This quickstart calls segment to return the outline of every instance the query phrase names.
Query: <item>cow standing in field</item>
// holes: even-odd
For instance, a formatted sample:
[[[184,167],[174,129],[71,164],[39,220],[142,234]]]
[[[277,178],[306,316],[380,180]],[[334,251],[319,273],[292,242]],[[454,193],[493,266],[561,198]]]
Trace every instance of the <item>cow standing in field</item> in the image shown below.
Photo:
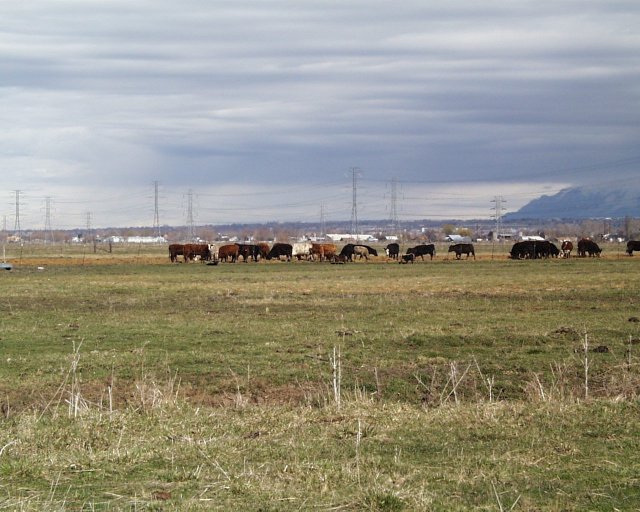
[[[462,254],[466,254],[467,258],[472,254],[475,261],[475,253],[473,244],[463,243],[458,244],[450,245],[447,252],[454,252],[457,260],[461,259]]]
[[[260,249],[258,245],[252,244],[237,244],[239,248],[238,254],[243,257],[243,260],[246,264],[249,260],[249,258],[253,258],[254,262],[257,262],[260,253]]]
[[[170,244],[168,250],[169,248],[169,251],[170,261],[174,263],[178,261],[178,256],[183,256],[184,254],[184,245],[182,244]]]
[[[236,244],[230,244],[222,246],[218,249],[218,257],[220,261],[225,261],[225,262],[229,261],[233,263],[237,261],[239,253],[239,246]]]
[[[538,259],[543,258],[556,257],[560,254],[560,250],[551,242],[544,240],[540,241],[536,240],[528,240],[526,241],[516,242],[513,246],[510,252],[510,258],[515,259]]]
[[[627,242],[627,246],[626,252],[630,255],[628,256],[633,256],[633,251],[640,251],[640,241],[634,241],[632,240]]]
[[[309,259],[311,256],[312,242],[297,242],[292,244],[292,257],[294,257],[298,260],[305,259]]]
[[[602,251],[598,244],[591,240],[584,238],[578,241],[578,246],[577,253],[578,251],[578,256],[583,257],[589,256],[590,257],[599,257]]]
[[[267,256],[270,251],[270,249],[269,244],[265,243],[266,242],[262,242],[257,244],[259,256],[261,259],[264,258],[266,259]]]
[[[569,240],[564,240],[561,245],[562,257],[569,259],[574,248],[573,243]]]
[[[369,258],[369,256],[378,256],[377,250],[370,246],[361,244],[356,244],[354,247],[354,256],[359,256],[359,259],[365,258],[367,261]]]
[[[192,261],[198,258],[202,261],[207,261],[211,260],[211,253],[208,244],[185,244],[183,251],[184,262]]]
[[[267,260],[276,259],[280,259],[281,257],[285,257],[286,261],[291,262],[293,248],[291,244],[281,243],[275,243],[269,252],[266,257]]]
[[[385,248],[386,255],[390,258],[393,259],[397,260],[399,258],[400,248],[399,244],[397,243],[389,243]]]
[[[319,261],[323,261],[328,259],[332,259],[337,253],[337,248],[335,244],[329,243],[325,243],[321,244],[317,243],[312,243],[311,252],[311,256],[314,260],[317,257]]]
[[[422,244],[417,246],[407,249],[406,254],[414,254],[415,258],[420,257],[424,262],[424,256],[429,255],[432,261],[436,253],[435,246],[434,244]]]

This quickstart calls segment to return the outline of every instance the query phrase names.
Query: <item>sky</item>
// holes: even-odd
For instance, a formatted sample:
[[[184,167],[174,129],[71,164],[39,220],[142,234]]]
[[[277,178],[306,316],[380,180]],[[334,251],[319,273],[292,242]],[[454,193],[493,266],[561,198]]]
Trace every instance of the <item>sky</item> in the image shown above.
[[[533,198],[577,185],[605,186],[610,180],[637,185],[640,173],[640,4],[635,0],[541,0],[345,1],[85,0],[0,1],[0,219],[10,231],[18,219],[21,228],[42,229],[48,208],[52,228],[154,225],[156,197],[160,224],[184,225],[190,213],[196,224],[243,222],[349,220],[353,211],[355,169],[356,212],[359,219],[416,218],[490,218],[496,195],[504,198],[505,211],[514,211]]]

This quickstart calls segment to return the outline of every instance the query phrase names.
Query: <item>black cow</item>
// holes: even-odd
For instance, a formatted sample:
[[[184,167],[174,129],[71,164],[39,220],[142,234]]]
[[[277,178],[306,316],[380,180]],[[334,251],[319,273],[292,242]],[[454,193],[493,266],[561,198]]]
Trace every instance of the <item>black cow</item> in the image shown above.
[[[599,257],[602,251],[598,244],[591,240],[584,238],[578,241],[578,246],[577,253],[578,251],[578,256],[583,257],[587,256],[592,257]]]
[[[640,241],[633,241],[633,240],[627,242],[627,248],[626,252],[630,255],[628,256],[633,256],[633,251],[640,251]]]
[[[385,251],[388,257],[392,259],[396,259],[396,261],[399,257],[400,247],[398,243],[390,243],[385,247]]]
[[[339,254],[340,260],[344,262],[351,261],[352,263],[355,250],[355,245],[351,243],[349,243],[342,247],[342,248]]]
[[[408,254],[402,255],[402,259],[398,262],[401,264],[414,263],[415,259],[415,255],[412,253]]]
[[[548,241],[528,240],[515,243],[511,250],[510,255],[511,259],[534,259],[556,257],[560,254],[560,250],[552,243]]]
[[[423,244],[407,249],[406,254],[413,254],[415,258],[420,257],[423,261],[425,255],[430,255],[430,259],[432,260],[436,253],[434,244]]]
[[[236,244],[239,248],[238,255],[243,257],[243,260],[245,263],[248,262],[249,258],[253,258],[254,262],[257,262],[260,254],[260,246],[253,244]]]
[[[447,252],[454,252],[457,260],[461,259],[461,254],[466,254],[468,260],[469,255],[473,255],[475,261],[475,253],[473,245],[468,243],[460,243],[458,244],[450,245]]]
[[[266,257],[267,260],[276,259],[280,259],[281,257],[285,257],[287,261],[291,261],[293,248],[291,244],[283,243],[275,243],[269,252]]]

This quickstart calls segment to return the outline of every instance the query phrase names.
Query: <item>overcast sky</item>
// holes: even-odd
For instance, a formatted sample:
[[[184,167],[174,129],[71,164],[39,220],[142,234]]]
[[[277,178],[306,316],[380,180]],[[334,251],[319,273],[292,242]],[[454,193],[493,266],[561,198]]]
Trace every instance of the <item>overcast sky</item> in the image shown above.
[[[493,196],[502,195],[510,212],[533,198],[572,185],[620,180],[637,183],[640,167],[640,7],[638,0],[432,1],[350,1],[75,0],[0,1],[0,218],[12,230],[15,220],[15,190],[20,190],[20,227],[41,228],[45,219],[45,197],[50,197],[53,229],[84,226],[89,212],[94,226],[152,225],[154,220],[154,182],[158,180],[160,223],[185,224],[190,197],[196,223],[286,220],[317,221],[323,208],[326,220],[350,219],[352,204],[352,168],[358,168],[358,218],[389,218],[395,178],[396,207],[399,218],[490,216]]]

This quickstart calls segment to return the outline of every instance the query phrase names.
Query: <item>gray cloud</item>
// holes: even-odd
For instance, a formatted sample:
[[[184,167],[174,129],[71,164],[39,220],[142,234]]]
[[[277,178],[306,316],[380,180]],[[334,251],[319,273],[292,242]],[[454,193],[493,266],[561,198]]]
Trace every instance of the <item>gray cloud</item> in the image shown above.
[[[11,215],[11,190],[24,189],[35,197],[54,194],[60,197],[59,216],[78,192],[111,198],[123,190],[132,195],[129,209],[105,208],[105,224],[135,224],[150,216],[137,205],[148,200],[150,182],[159,179],[165,188],[172,223],[184,218],[179,205],[186,190],[245,190],[249,199],[254,191],[275,189],[260,211],[231,211],[240,220],[260,220],[266,215],[285,220],[303,215],[297,209],[269,206],[295,204],[276,192],[296,185],[296,202],[306,202],[319,212],[322,194],[335,199],[334,183],[349,184],[348,169],[357,165],[371,182],[371,215],[385,216],[384,182],[394,177],[414,188],[423,182],[465,183],[466,195],[410,207],[415,213],[483,211],[492,194],[513,191],[514,203],[573,184],[600,180],[603,174],[635,172],[638,165],[640,54],[640,9],[635,2],[421,2],[302,2],[266,1],[261,3],[157,0],[152,2],[38,0],[6,3],[0,9],[0,126],[4,135],[0,147],[6,215]],[[212,223],[224,210],[209,210]],[[348,190],[343,190],[339,204],[348,203]]]

